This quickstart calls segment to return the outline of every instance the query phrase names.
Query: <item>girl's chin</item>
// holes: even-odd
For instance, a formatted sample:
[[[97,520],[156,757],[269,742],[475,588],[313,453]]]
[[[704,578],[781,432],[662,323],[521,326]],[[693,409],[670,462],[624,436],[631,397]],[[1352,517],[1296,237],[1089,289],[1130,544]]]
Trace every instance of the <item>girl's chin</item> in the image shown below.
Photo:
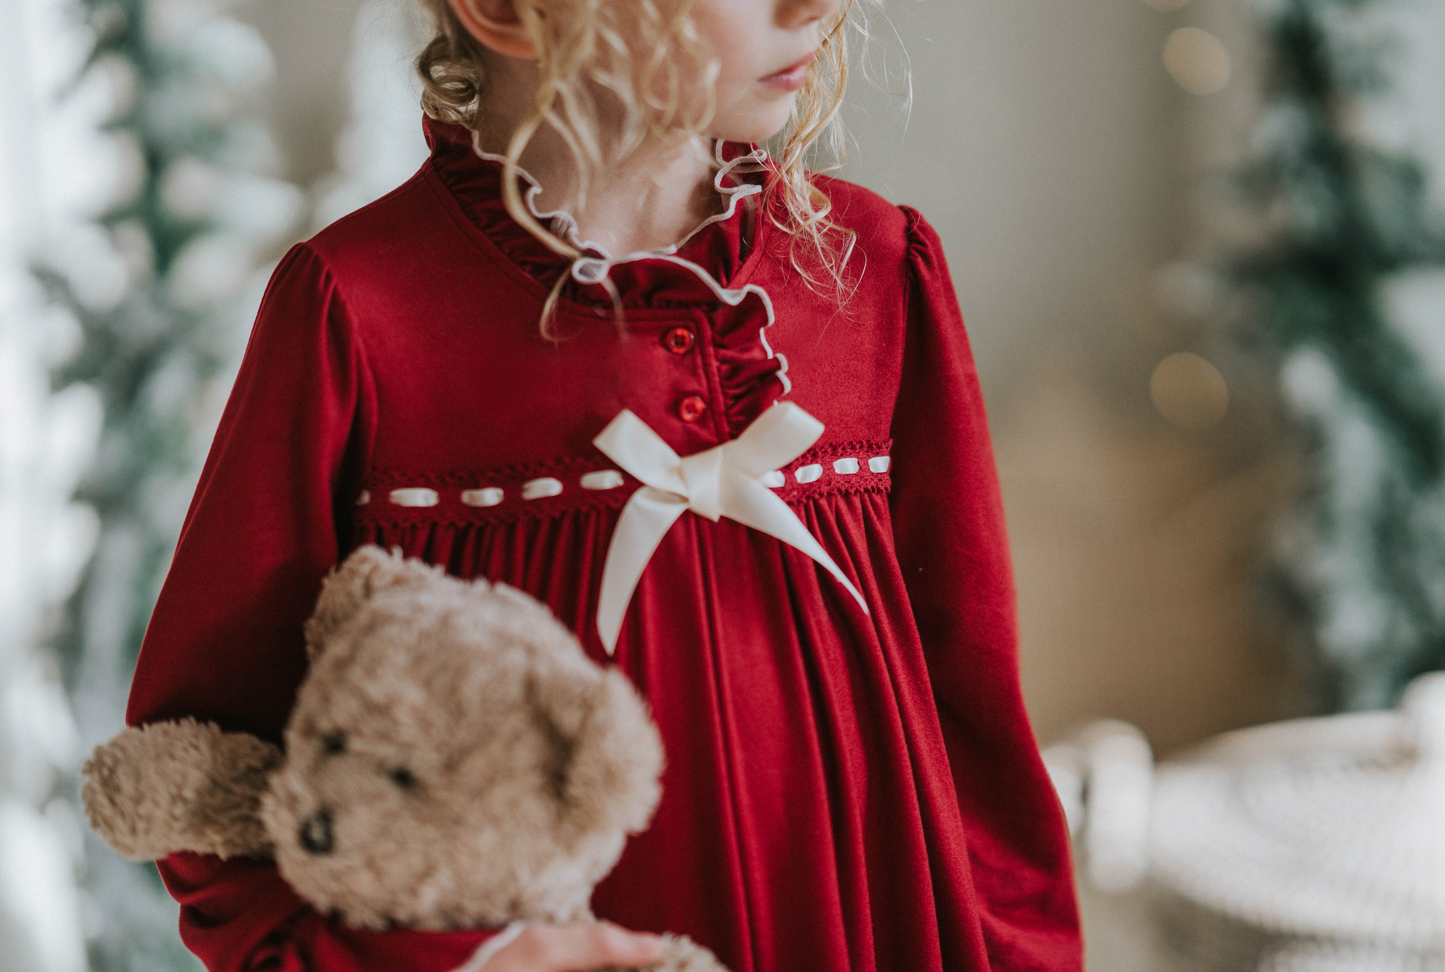
[[[792,114],[794,95],[790,92],[777,99],[777,103],[761,106],[744,111],[731,111],[715,117],[710,132],[712,137],[731,142],[752,143],[762,143],[779,133],[787,124]]]

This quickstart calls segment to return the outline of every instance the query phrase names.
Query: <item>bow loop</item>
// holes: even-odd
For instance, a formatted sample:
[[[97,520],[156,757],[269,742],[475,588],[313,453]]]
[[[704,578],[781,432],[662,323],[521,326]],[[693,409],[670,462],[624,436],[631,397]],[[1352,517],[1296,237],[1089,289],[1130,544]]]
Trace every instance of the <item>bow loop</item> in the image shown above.
[[[651,487],[685,497],[689,489],[682,476],[681,459],[656,432],[631,411],[624,408],[594,440],[594,444],[605,454],[635,478]]]
[[[793,403],[781,403],[769,409],[736,439],[683,459],[634,413],[624,409],[593,442],[601,451],[645,485],[635,492],[623,509],[611,541],[604,568],[598,615],[599,634],[608,653],[613,654],[625,612],[646,565],[673,523],[688,509],[716,523],[723,516],[769,535],[805,553],[828,570],[868,613],[867,603],[837,565],[784,501],[759,481],[760,477],[796,459],[820,437],[825,426]]]
[[[825,428],[823,424],[797,405],[790,402],[781,402],[766,410],[735,440],[726,445],[729,463],[750,477],[757,478],[786,465],[801,455],[820,438]]]

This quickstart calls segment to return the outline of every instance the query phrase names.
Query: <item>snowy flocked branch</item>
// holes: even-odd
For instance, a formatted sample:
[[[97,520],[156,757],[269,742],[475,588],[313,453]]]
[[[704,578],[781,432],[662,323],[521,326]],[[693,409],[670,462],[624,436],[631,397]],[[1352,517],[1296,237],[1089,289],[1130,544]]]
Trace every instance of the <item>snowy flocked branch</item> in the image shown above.
[[[205,0],[2,0],[26,26],[30,84],[5,88],[30,137],[5,142],[34,147],[25,171],[6,179],[27,210],[26,235],[4,267],[29,308],[21,339],[22,383],[5,382],[7,408],[29,409],[3,425],[10,438],[27,438],[46,473],[7,491],[30,505],[11,510],[25,535],[7,566],[29,582],[33,645],[49,642],[70,696],[26,690],[27,712],[17,721],[69,746],[54,754],[48,816],[64,823],[72,865],[80,864],[85,941],[53,931],[43,937],[73,948],[62,964],[20,963],[26,970],[196,969],[175,935],[175,910],[152,871],[121,862],[92,840],[83,844],[73,804],[76,765],[83,751],[120,728],[126,691],[142,632],[177,534],[196,475],[244,340],[259,286],[257,273],[300,223],[301,193],[279,178],[281,156],[259,118],[262,92],[273,71],[269,50],[255,30],[227,15],[227,4]],[[56,701],[55,713],[76,714],[68,736],[47,725],[35,707],[45,697]],[[9,668],[0,673],[0,686],[19,684]]]
[[[1253,305],[1250,334],[1277,362],[1280,392],[1305,442],[1302,499],[1280,535],[1276,576],[1303,642],[1320,665],[1327,704],[1343,708],[1386,708],[1413,675],[1445,666],[1445,396],[1422,347],[1402,324],[1398,295],[1413,272],[1445,266],[1445,225],[1430,205],[1427,172],[1412,156],[1377,144],[1361,121],[1370,100],[1388,89],[1390,44],[1375,0],[1263,0],[1257,5],[1269,63],[1261,117],[1254,131],[1251,158],[1236,183],[1261,218],[1264,243],[1232,258],[1229,271]]]

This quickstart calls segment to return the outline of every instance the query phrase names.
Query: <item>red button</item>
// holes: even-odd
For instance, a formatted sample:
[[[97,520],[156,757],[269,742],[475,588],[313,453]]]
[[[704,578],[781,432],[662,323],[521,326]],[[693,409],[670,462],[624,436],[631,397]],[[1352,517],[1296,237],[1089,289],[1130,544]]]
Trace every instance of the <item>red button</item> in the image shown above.
[[[679,403],[678,412],[680,418],[685,422],[694,422],[703,415],[707,407],[706,402],[699,396],[688,396]]]
[[[677,355],[687,354],[693,347],[695,342],[695,333],[689,328],[680,326],[668,331],[664,338],[664,343],[668,350]]]

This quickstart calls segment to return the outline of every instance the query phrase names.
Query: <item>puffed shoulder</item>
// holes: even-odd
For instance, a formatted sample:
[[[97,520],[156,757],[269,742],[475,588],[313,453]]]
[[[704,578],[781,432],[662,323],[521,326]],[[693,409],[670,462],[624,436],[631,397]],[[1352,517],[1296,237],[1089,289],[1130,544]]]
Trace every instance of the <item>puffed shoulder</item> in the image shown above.
[[[911,275],[922,289],[932,294],[946,294],[949,301],[956,305],[956,297],[942,242],[936,230],[917,210],[904,205],[900,210],[907,222],[906,239],[908,268]]]
[[[294,245],[277,264],[266,289],[252,333],[251,344],[258,351],[272,345],[293,345],[297,342],[336,341],[351,342],[346,336],[353,328],[351,316],[334,274],[328,265],[309,243],[303,242]]]
[[[815,176],[816,185],[826,194],[833,206],[832,219],[842,228],[856,234],[857,245],[867,257],[869,265],[894,267],[903,264],[913,250],[921,246],[925,249],[938,246],[936,234],[919,213],[910,207],[896,205],[872,190],[843,180],[824,176]]]
[[[322,292],[331,290],[335,284],[334,277],[326,263],[308,241],[294,244],[277,263],[268,286],[266,301],[271,302],[276,299],[279,290],[286,289],[310,288]]]
[[[906,233],[907,245],[911,256],[916,260],[935,260],[942,263],[943,246],[940,237],[935,229],[919,211],[910,206],[905,205],[898,208],[906,221],[907,226]]]
[[[477,258],[477,247],[462,226],[463,217],[446,195],[428,160],[410,181],[326,227],[299,246],[323,270],[332,287],[345,299],[360,326],[378,320],[396,320],[399,312],[476,273],[466,265]],[[297,272],[314,272],[316,268],[298,263]]]
[[[395,257],[415,252],[419,246],[424,249],[427,238],[437,235],[438,216],[443,227],[451,221],[444,216],[435,192],[427,184],[432,165],[428,160],[413,177],[399,187],[328,225],[304,244],[337,275],[344,279],[374,267],[378,257]]]

